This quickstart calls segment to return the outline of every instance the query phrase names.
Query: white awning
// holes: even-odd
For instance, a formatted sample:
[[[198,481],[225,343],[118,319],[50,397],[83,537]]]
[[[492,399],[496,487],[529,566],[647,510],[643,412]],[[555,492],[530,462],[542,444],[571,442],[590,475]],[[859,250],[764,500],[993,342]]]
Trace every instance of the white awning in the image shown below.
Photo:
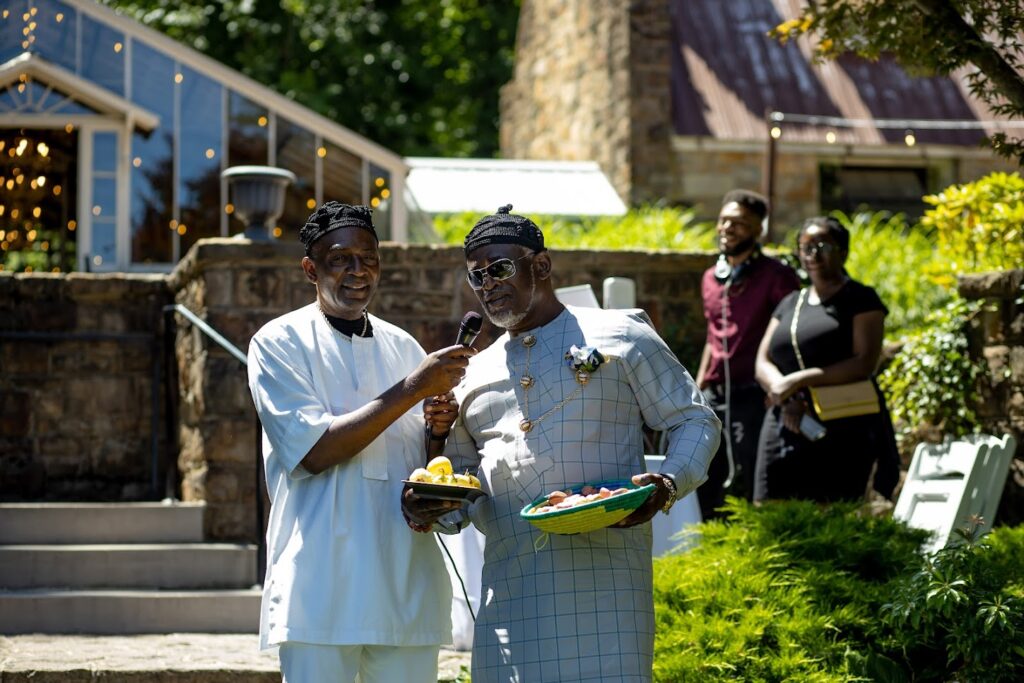
[[[408,190],[419,209],[429,214],[466,212],[492,213],[505,204],[512,204],[515,213],[566,216],[624,215],[628,210],[596,162],[536,161],[489,159],[457,159],[418,157],[408,157],[404,160],[409,165]]]

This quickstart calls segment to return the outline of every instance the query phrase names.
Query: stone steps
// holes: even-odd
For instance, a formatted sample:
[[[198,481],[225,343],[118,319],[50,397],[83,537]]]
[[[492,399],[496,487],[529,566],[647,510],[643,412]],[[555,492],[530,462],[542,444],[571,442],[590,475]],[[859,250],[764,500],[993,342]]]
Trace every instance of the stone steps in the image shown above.
[[[95,589],[102,588],[215,589],[250,587],[256,583],[256,546],[249,544],[233,544],[170,543],[160,544],[44,545],[0,545],[0,586],[7,589],[42,588]]]
[[[161,591],[155,590],[76,590],[28,589],[0,592],[0,633],[5,635],[34,633],[49,634],[130,634],[195,632],[218,633],[239,633],[254,632],[258,629],[261,589],[250,588],[234,590]]]
[[[206,504],[174,502],[141,502],[133,503],[0,503],[0,544],[4,544],[159,543],[198,543],[203,541],[203,517]]]
[[[202,543],[204,504],[162,503],[52,503],[0,504],[0,634],[138,634],[161,633],[255,633],[258,629],[261,591],[256,584],[256,547],[250,544]]]

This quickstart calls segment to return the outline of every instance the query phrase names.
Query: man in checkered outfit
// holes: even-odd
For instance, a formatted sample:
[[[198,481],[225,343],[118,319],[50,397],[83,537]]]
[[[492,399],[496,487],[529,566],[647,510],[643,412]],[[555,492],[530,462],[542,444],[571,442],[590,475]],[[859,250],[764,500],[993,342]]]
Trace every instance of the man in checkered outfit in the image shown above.
[[[531,220],[510,213],[509,205],[480,221],[466,237],[465,249],[470,282],[491,322],[507,332],[471,360],[464,380],[455,391],[460,411],[444,448],[456,471],[476,471],[489,495],[468,508],[440,517],[441,509],[405,490],[402,501],[411,527],[455,533],[470,520],[486,535],[481,602],[474,633],[472,676],[474,683],[511,682],[526,683],[586,681],[643,682],[652,680],[654,631],[650,518],[701,484],[719,441],[721,424],[688,373],[640,311],[620,311],[562,306],[552,286],[552,262],[540,230]],[[546,493],[582,483],[631,478],[637,485],[654,484],[656,488],[645,504],[613,527],[574,535],[547,535],[519,517],[520,509]],[[642,425],[667,433],[668,448],[661,473],[645,472]]]

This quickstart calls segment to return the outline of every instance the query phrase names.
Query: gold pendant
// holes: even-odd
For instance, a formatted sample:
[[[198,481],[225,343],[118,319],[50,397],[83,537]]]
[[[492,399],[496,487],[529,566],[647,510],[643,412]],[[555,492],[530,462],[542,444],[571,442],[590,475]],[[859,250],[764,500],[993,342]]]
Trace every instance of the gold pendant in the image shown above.
[[[575,378],[577,382],[581,385],[586,385],[589,380],[589,375],[586,371],[580,370],[576,372]]]
[[[535,345],[537,340],[534,335],[528,335],[523,338],[523,344],[527,347],[531,347]]]
[[[532,387],[534,383],[534,378],[528,375],[524,375],[520,380],[520,384],[524,389],[528,389]]]
[[[531,431],[533,427],[533,423],[528,419],[524,419],[519,423],[519,427],[525,434]]]

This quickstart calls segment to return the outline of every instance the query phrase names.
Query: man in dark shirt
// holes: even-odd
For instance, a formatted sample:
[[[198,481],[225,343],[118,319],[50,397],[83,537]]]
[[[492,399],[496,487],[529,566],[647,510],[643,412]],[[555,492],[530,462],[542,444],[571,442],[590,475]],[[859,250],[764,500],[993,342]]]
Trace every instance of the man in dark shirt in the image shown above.
[[[719,262],[704,273],[702,281],[703,310],[707,323],[707,337],[696,380],[723,422],[723,438],[708,471],[709,479],[697,490],[703,519],[715,518],[727,492],[751,500],[758,436],[765,412],[764,394],[755,380],[754,365],[757,349],[776,305],[789,293],[800,286],[796,275],[788,266],[762,254],[760,242],[768,210],[767,201],[759,194],[745,190],[733,190],[724,196],[717,225],[720,253]]]

